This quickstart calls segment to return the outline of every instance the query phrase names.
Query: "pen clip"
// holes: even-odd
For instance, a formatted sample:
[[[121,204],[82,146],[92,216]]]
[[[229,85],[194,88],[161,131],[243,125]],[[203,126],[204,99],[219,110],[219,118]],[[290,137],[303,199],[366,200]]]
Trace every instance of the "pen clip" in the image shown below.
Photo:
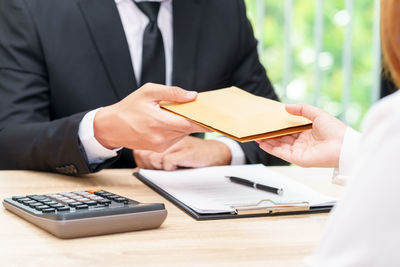
[[[270,199],[266,199],[260,201],[254,205],[245,205],[231,206],[235,211],[237,215],[262,214],[270,214],[286,212],[307,211],[311,208],[307,201],[291,202],[276,202]],[[270,203],[273,205],[263,206],[259,206],[265,203]]]

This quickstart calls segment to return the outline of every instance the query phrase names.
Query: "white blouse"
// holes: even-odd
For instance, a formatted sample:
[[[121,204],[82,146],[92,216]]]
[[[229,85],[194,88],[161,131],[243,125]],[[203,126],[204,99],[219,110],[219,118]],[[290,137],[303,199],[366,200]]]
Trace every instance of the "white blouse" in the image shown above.
[[[305,260],[305,266],[343,267],[352,266],[400,266],[400,91],[383,99],[371,108],[364,121],[361,135],[349,127],[346,131],[339,162],[339,174],[351,177],[347,183],[343,194],[331,214],[323,236],[313,255]]]

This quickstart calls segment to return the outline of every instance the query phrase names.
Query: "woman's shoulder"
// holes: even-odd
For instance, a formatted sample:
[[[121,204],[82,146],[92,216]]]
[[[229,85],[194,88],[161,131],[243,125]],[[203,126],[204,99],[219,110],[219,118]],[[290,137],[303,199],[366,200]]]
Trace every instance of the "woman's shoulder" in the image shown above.
[[[394,130],[396,129],[400,130],[400,90],[380,100],[374,105],[372,107],[367,114],[364,120],[362,128],[362,133],[366,134],[377,127],[384,127],[384,128],[388,127]]]

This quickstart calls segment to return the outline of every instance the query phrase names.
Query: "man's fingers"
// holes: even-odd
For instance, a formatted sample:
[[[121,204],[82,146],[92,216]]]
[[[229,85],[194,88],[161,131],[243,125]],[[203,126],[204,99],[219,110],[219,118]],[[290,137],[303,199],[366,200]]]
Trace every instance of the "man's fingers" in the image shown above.
[[[164,111],[159,114],[159,121],[166,125],[169,125],[171,129],[186,133],[203,132],[210,132],[210,130],[198,124],[186,119],[182,117],[168,112],[163,110]]]
[[[316,107],[306,104],[295,104],[291,105],[286,105],[285,107],[287,112],[293,115],[302,116],[311,120],[312,121],[314,121],[317,116],[324,112],[324,111]]]
[[[163,154],[159,153],[151,153],[148,158],[150,163],[154,169],[159,169],[159,170],[163,169]]]
[[[134,152],[134,159],[137,167],[140,168],[145,168],[144,162],[143,161],[141,157],[139,156]]]
[[[190,127],[190,131],[191,133],[198,132],[214,132],[208,128],[207,128],[195,123],[191,123],[193,124]]]
[[[172,153],[164,155],[163,160],[163,169],[167,171],[177,170],[178,166],[185,166],[184,163],[184,157],[182,157],[183,154],[179,152],[175,152],[177,153]]]
[[[197,96],[197,92],[193,91],[188,91],[178,87],[174,86],[168,86],[156,84],[148,83],[143,86],[143,90],[145,90],[145,94],[150,97],[157,102],[164,101],[183,103],[195,100]]]
[[[148,159],[148,155],[152,152],[151,151],[143,150],[134,150],[134,157],[137,167],[145,169],[153,169],[153,168]]]

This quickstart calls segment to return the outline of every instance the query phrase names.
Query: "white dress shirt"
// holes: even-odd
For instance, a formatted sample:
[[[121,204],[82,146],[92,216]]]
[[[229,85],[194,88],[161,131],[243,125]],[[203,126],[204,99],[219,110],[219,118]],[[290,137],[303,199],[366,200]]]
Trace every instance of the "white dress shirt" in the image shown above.
[[[134,70],[136,81],[140,84],[142,61],[142,53],[143,33],[149,21],[146,15],[142,13],[140,9],[134,4],[132,0],[115,0],[116,5],[119,13],[127,41]],[[111,150],[104,147],[95,139],[94,135],[93,124],[95,115],[98,109],[96,109],[86,114],[80,123],[78,132],[79,138],[85,150],[89,164],[96,164],[104,161],[117,155],[117,151],[122,148]],[[156,2],[161,2],[160,8],[157,20],[163,39],[165,53],[166,71],[166,85],[172,85],[173,59],[173,23],[172,0],[150,0]],[[223,137],[215,140],[223,142],[230,148],[232,156],[231,164],[245,164],[245,156],[243,151],[239,144],[228,138]],[[137,2],[148,1],[148,0],[134,0]]]
[[[305,260],[305,266],[343,267],[358,266],[366,267],[371,266],[400,266],[400,255],[399,251],[400,243],[400,138],[400,91],[385,98],[374,105],[365,118],[361,135],[347,130],[340,158],[339,172],[345,171],[346,176],[352,177],[347,183],[342,196],[330,216],[323,236],[313,255]]]

